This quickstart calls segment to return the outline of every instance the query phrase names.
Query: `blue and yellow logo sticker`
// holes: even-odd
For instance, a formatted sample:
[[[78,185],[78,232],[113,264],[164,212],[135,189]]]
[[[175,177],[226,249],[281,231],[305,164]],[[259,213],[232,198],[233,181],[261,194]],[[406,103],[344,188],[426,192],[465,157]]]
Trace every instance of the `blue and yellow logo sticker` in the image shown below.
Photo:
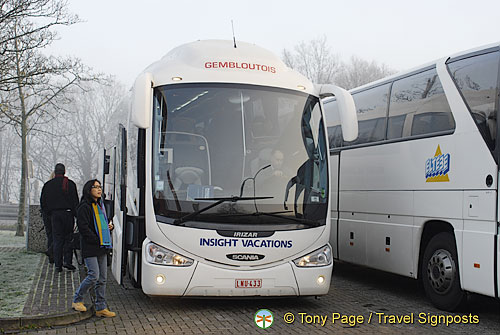
[[[433,158],[429,158],[426,162],[425,167],[426,182],[449,182],[448,173],[450,169],[450,154],[442,154],[439,144]]]

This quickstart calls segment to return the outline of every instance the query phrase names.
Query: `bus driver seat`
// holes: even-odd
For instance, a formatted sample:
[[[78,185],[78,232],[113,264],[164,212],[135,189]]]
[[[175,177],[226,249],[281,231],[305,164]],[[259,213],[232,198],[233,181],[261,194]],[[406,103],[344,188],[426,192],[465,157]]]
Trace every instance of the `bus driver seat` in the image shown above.
[[[202,177],[204,173],[202,169],[194,167],[179,167],[175,169],[175,178],[173,184],[175,190],[179,190],[183,191],[187,190],[188,185],[202,185]]]

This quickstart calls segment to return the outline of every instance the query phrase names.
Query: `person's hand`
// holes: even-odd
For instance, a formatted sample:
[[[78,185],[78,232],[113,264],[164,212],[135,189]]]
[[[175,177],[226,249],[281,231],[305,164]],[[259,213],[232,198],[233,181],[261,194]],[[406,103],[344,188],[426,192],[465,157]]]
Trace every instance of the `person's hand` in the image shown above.
[[[114,228],[114,225],[111,223],[110,224],[109,222],[108,227],[111,232]]]

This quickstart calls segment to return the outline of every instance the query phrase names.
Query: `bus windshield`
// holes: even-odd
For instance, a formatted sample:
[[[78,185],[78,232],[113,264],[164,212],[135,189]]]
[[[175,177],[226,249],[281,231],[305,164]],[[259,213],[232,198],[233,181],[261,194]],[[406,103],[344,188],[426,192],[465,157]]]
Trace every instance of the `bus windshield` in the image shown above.
[[[152,183],[154,209],[159,221],[174,224],[189,215],[190,226],[196,226],[196,222],[203,222],[204,228],[211,223],[251,224],[256,225],[275,224],[297,229],[325,224],[328,200],[328,178],[327,163],[328,157],[324,126],[318,98],[301,92],[260,86],[232,84],[177,84],[154,88],[154,99]],[[225,197],[234,197],[235,201],[219,201]],[[218,201],[217,206],[202,210]],[[236,201],[236,196],[244,198]],[[313,224],[300,224],[306,221]]]

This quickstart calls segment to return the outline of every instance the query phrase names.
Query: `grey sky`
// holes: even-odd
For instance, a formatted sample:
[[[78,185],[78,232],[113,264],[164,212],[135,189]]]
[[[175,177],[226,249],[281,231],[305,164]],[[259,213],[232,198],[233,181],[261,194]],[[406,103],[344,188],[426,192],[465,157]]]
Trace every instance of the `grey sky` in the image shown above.
[[[56,54],[77,56],[97,71],[113,74],[128,86],[132,85],[134,79],[144,68],[178,45],[200,39],[232,39],[231,18],[234,22],[237,40],[255,43],[280,55],[283,48],[291,48],[298,43],[325,35],[331,47],[345,61],[352,55],[385,63],[398,70],[414,67],[445,55],[482,45],[500,41],[500,0],[421,0],[417,1],[393,0],[308,1],[282,0],[225,1],[221,0],[199,1],[135,0],[69,0],[71,11],[79,15],[85,22],[60,29],[60,38],[47,52]]]

